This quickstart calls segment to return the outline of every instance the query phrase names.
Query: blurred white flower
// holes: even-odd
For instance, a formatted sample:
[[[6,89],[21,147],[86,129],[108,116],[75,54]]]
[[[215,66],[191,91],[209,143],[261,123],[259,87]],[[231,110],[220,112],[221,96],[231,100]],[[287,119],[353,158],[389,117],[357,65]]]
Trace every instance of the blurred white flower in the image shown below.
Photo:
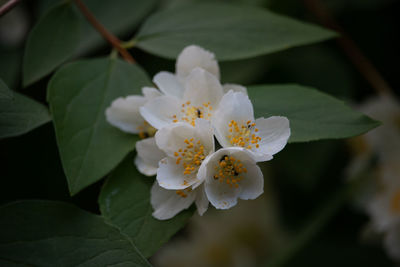
[[[210,122],[203,119],[197,119],[195,127],[185,123],[181,123],[171,124],[164,127],[157,131],[155,138],[157,145],[168,156],[159,161],[159,167],[157,171],[157,180],[160,186],[166,189],[181,190],[189,187],[193,185],[198,185],[202,182],[197,177],[198,170],[203,161],[210,153],[214,152],[214,139]]]
[[[285,117],[273,116],[266,119],[262,118],[254,119],[253,106],[247,95],[241,92],[228,91],[223,97],[219,104],[219,108],[215,113],[212,119],[212,124],[215,130],[215,134],[218,141],[223,147],[242,147],[252,152],[257,161],[264,161],[272,159],[272,156],[282,150],[285,146],[290,136],[289,120]]]
[[[152,187],[151,192],[151,203],[154,211],[152,215],[157,219],[162,220],[166,220],[171,218],[183,210],[189,208],[193,202],[195,202],[199,215],[203,215],[208,208],[209,202],[205,194],[203,185],[201,185],[195,189],[189,187],[185,189],[177,190],[168,190],[159,186],[157,181],[155,181]]]
[[[385,247],[390,257],[396,260],[400,260],[400,167],[399,163],[400,155],[400,105],[397,99],[391,95],[381,95],[370,99],[363,104],[359,109],[371,117],[381,121],[382,125],[360,137],[351,140],[351,144],[356,156],[349,167],[349,175],[352,176],[356,173],[360,173],[370,165],[371,158],[377,157],[375,169],[369,172],[372,176],[372,181],[366,181],[366,186],[369,190],[363,190],[361,196],[358,196],[363,207],[369,215],[371,219],[371,230],[382,235]]]
[[[264,180],[263,175],[252,156],[246,149],[235,147],[230,148],[224,148],[217,151],[206,158],[200,168],[198,174],[198,179],[204,181],[204,185],[207,197],[213,206],[219,209],[228,209],[236,205],[238,198],[246,200],[251,199],[255,199],[263,193]]]

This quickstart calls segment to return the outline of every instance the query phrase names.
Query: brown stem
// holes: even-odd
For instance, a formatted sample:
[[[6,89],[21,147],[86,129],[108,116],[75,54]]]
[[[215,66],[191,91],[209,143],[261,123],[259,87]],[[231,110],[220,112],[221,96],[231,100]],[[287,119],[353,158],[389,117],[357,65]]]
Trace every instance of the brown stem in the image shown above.
[[[19,4],[20,0],[9,0],[9,1],[5,3],[5,4],[0,7],[0,17],[4,15],[8,12],[18,4]]]
[[[349,37],[335,20],[330,14],[323,4],[318,0],[303,0],[307,8],[316,16],[320,23],[327,27],[332,29],[340,33],[341,37],[337,39],[338,44],[343,50],[347,56],[353,64],[361,74],[369,83],[376,91],[379,94],[390,94],[392,91],[392,89],[379,72],[365,55],[361,51],[354,42]]]
[[[75,2],[78,7],[86,18],[99,33],[116,49],[127,62],[134,63],[135,61],[128,51],[120,45],[121,41],[115,36],[106,29],[94,16],[86,6],[81,0],[75,0]]]

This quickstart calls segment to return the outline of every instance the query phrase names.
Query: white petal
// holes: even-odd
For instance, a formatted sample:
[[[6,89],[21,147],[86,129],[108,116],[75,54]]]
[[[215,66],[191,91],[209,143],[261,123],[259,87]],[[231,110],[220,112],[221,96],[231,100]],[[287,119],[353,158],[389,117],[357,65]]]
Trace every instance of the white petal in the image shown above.
[[[384,245],[386,249],[387,252],[391,258],[397,261],[400,261],[400,224],[397,224],[392,227],[386,234],[384,240]]]
[[[188,174],[184,174],[184,169],[182,164],[176,164],[176,159],[170,157],[166,157],[159,162],[159,167],[157,170],[157,180],[160,186],[166,189],[172,189],[176,190],[183,189],[187,188],[198,181],[195,173]]]
[[[214,206],[218,209],[227,209],[237,204],[237,198],[248,199],[253,199],[259,196],[263,191],[263,177],[261,171],[256,164],[250,152],[245,149],[236,147],[232,147],[230,148],[224,148],[219,150],[211,155],[208,160],[203,162],[202,168],[206,168],[206,170],[199,170],[199,176],[205,173],[205,190],[207,197],[213,206]],[[238,182],[238,187],[230,186],[225,181],[221,182],[213,178],[216,173],[216,167],[219,165],[220,159],[225,156],[233,156],[242,163],[247,170],[247,173],[243,173],[239,174],[242,180]],[[200,179],[203,177],[197,177]]]
[[[264,118],[258,118],[255,122],[258,130],[258,134],[261,138],[260,145],[259,149],[255,149],[255,151],[260,153],[269,155],[273,155],[277,153],[283,149],[287,143],[291,133],[289,124],[289,120],[285,117],[273,116],[266,119]]]
[[[174,74],[170,73],[171,72],[162,71],[155,75],[153,79],[153,82],[157,85],[161,92],[162,92],[166,95],[173,96],[180,98],[182,98],[184,90],[184,88],[181,83]]]
[[[165,220],[169,219],[173,217],[181,211],[190,207],[190,206],[194,201],[196,195],[194,191],[190,192],[185,191],[186,197],[183,197],[177,194],[175,190],[167,190],[159,186],[156,181],[153,185],[151,191],[151,204],[154,211],[152,215],[156,218],[160,220]]]
[[[250,199],[254,199],[261,195],[263,192],[264,185],[264,181],[263,174],[260,168],[256,165],[254,161],[250,160],[252,161],[245,161],[245,165],[248,171],[246,174],[243,174],[243,179],[240,183],[242,190],[239,196],[242,199],[246,200]]]
[[[143,161],[143,159],[138,155],[137,155],[134,160],[134,163],[137,168],[139,171],[141,173],[147,176],[153,176],[156,174],[158,167],[158,165],[154,166]]]
[[[230,91],[231,89],[234,92],[240,92],[245,94],[248,95],[248,93],[246,87],[236,84],[224,84],[223,87],[224,93],[226,93]]]
[[[155,98],[159,96],[162,96],[162,93],[158,90],[156,88],[150,87],[143,87],[142,89],[142,93],[147,100],[149,100]]]
[[[144,106],[140,108],[140,113],[147,122],[155,128],[159,129],[163,127],[172,123],[173,119],[173,115],[180,114],[180,109],[181,101],[175,97],[167,96],[161,96],[153,99],[147,102]]]
[[[216,110],[211,119],[213,127],[215,128],[215,133],[216,137],[219,142],[223,147],[227,147],[231,146],[230,142],[227,136],[229,135],[229,123],[233,120],[239,124],[243,124],[248,121],[254,121],[253,108],[252,104],[248,96],[240,92],[229,91],[222,98],[219,104],[219,108]]]
[[[135,164],[140,172],[148,176],[152,176],[156,174],[158,166],[159,161],[165,157],[167,157],[165,153],[156,146],[155,138],[148,138],[137,142],[136,145],[137,156],[135,160]]]
[[[197,190],[196,188],[196,196],[195,203],[197,207],[197,210],[200,216],[201,216],[207,211],[209,204],[209,202],[205,193],[204,186],[205,185],[201,185]]]
[[[179,55],[177,59],[176,66],[176,72],[179,77],[183,79],[188,76],[193,69],[197,67],[203,68],[215,76],[216,76],[218,80],[220,76],[218,64],[215,58],[214,54],[198,46],[194,45],[190,45],[183,49],[183,51]]]
[[[218,107],[219,102],[223,95],[223,89],[219,81],[215,76],[203,69],[199,68],[194,68],[185,81],[185,90],[183,98],[192,102],[192,105],[196,106],[200,106],[205,103],[209,102],[214,110]]]
[[[112,125],[126,132],[137,134],[139,131],[138,127],[142,125],[144,121],[138,109],[146,103],[146,100],[143,96],[133,95],[125,98],[118,98],[114,100],[111,104],[111,106],[107,108],[105,113],[107,121]]]

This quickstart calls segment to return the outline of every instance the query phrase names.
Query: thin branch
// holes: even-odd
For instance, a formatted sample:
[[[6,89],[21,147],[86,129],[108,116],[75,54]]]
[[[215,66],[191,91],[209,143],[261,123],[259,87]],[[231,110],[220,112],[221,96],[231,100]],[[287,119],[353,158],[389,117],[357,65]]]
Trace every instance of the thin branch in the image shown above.
[[[128,51],[124,48],[121,45],[121,41],[115,36],[106,29],[95,17],[81,0],[75,0],[75,2],[78,7],[86,18],[92,25],[103,37],[105,39],[116,49],[127,62],[134,63],[135,61]]]
[[[337,39],[338,44],[343,50],[347,56],[353,64],[361,74],[369,83],[375,90],[379,94],[389,94],[393,91],[389,85],[367,57],[363,54],[354,41],[352,41],[349,37],[335,20],[330,14],[323,4],[318,0],[303,0],[307,8],[316,16],[320,23],[327,27],[332,29],[340,33],[341,37]]]
[[[19,4],[20,0],[9,0],[9,1],[5,3],[5,4],[0,7],[0,17],[4,15],[12,9],[17,5]]]

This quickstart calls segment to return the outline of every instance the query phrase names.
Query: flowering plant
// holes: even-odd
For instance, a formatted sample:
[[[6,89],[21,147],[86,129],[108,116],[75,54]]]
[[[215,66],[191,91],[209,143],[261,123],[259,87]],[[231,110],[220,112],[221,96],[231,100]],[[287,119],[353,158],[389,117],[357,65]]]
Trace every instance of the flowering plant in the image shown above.
[[[390,258],[399,260],[399,221],[398,142],[397,122],[386,122],[386,116],[378,117],[386,125],[373,131],[381,123],[373,119],[379,112],[355,108],[336,98],[352,99],[338,93],[353,86],[341,82],[352,75],[340,58],[330,56],[339,49],[333,45],[306,46],[338,37],[338,33],[314,24],[274,13],[259,3],[228,3],[164,0],[97,0],[37,1],[38,5],[18,0],[7,0],[0,8],[0,133],[3,163],[0,216],[0,265],[57,266],[149,266],[151,261],[178,267],[182,262],[163,260],[164,243],[173,252],[175,240],[194,232],[214,244],[202,248],[190,240],[183,251],[194,256],[197,266],[264,266],[266,261],[283,265],[316,236],[344,203],[355,198],[369,217],[364,218],[374,235],[365,235],[382,243]],[[368,133],[360,143],[370,147],[349,166],[350,179],[339,179],[349,155],[343,149],[344,139]],[[370,64],[366,64],[368,81],[376,79],[387,97],[384,106],[397,115],[399,105]],[[303,227],[304,217],[314,212],[318,205],[323,209]],[[341,232],[346,237],[339,247],[357,232],[351,226],[351,235]],[[205,225],[200,232],[191,227],[202,221]],[[353,247],[367,249],[361,242]],[[355,210],[347,213],[354,220]],[[313,85],[319,89],[293,83]],[[380,262],[388,259],[380,255]],[[360,145],[354,140],[348,144]]]

